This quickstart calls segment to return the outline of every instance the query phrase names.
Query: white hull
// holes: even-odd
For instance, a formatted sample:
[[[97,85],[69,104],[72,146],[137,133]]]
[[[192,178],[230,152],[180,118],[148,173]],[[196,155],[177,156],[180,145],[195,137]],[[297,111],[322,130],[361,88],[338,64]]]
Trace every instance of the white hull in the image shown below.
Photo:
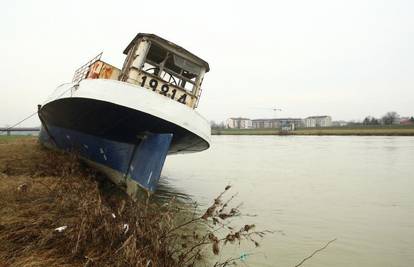
[[[209,144],[211,132],[209,122],[196,111],[185,105],[142,87],[127,83],[114,80],[92,79],[81,80],[79,85],[72,83],[66,83],[59,86],[45,102],[43,106],[60,99],[71,98],[78,98],[93,99],[107,102],[129,108],[146,113],[172,123],[193,133]],[[190,151],[181,151],[184,152],[192,152]]]

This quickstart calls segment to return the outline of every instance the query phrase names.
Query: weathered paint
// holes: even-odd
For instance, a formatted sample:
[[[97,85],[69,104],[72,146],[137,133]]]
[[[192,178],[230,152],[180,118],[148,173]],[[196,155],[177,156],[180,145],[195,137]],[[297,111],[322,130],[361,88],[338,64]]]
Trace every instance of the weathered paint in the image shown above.
[[[190,107],[194,107],[197,98],[191,93],[186,91],[179,87],[171,84],[154,75],[147,73],[143,71],[138,72],[137,80],[133,82],[135,84],[165,96],[173,100],[177,101]],[[153,82],[154,79],[157,82]]]
[[[127,56],[122,67],[122,71],[115,67],[100,60],[102,53],[91,60],[76,71],[74,76],[73,81],[77,83],[84,79],[106,79],[117,80],[141,86],[183,104],[193,109],[197,107],[201,96],[201,86],[205,73],[209,71],[209,67],[208,63],[185,49],[155,35],[140,33],[133,39],[124,52]],[[151,48],[153,45],[162,51],[160,56],[164,57],[163,61],[156,60],[147,58]],[[146,63],[156,67],[151,69],[158,69],[158,73],[147,73],[143,68]],[[179,71],[173,68],[169,68],[165,65],[169,56],[172,56],[175,66]],[[176,83],[164,80],[161,76],[167,74],[176,79]],[[145,76],[151,84],[146,83]]]
[[[188,106],[192,108],[196,107],[201,94],[201,85],[206,69],[200,61],[194,60],[194,55],[188,52],[183,52],[183,49],[178,49],[176,46],[169,42],[158,39],[154,39],[149,37],[143,37],[138,39],[126,49],[127,55],[122,71],[121,80],[132,84],[139,85],[143,87],[154,91]],[[156,44],[174,55],[177,55],[186,60],[187,64],[192,64],[200,68],[197,79],[191,92],[184,89],[174,84],[165,81],[160,77],[146,72],[142,70],[152,43],[156,43]],[[152,79],[157,81],[155,90],[147,82]],[[147,81],[141,79],[145,76],[148,76]],[[164,92],[168,87],[168,92]],[[164,91],[160,89],[164,87]],[[185,96],[185,100],[181,97]],[[160,68],[162,70],[161,65]]]
[[[91,79],[107,79],[118,80],[119,76],[121,72],[119,69],[100,60],[97,60],[90,66],[88,74],[86,78]]]
[[[207,73],[210,69],[209,64],[205,61],[182,47],[181,47],[174,43],[160,37],[154,34],[142,33],[138,33],[135,37],[126,48],[123,53],[126,54],[138,43],[142,40],[145,39],[153,41],[151,42],[155,42],[159,45],[162,46],[168,50],[171,50],[176,52],[176,53],[184,58],[194,62],[195,63],[202,66],[206,69]]]
[[[204,68],[202,68],[198,77],[197,78],[196,82],[195,87],[194,93],[196,97],[195,96],[194,108],[196,108],[197,107],[200,100],[201,95],[202,91],[202,90],[201,86],[204,78],[205,72],[206,74],[206,69]]]
[[[126,78],[126,82],[132,83],[135,84],[138,80],[139,71],[142,67],[144,65],[145,59],[149,50],[150,44],[147,40],[143,40],[131,50],[126,60],[126,63],[123,69],[123,74]]]
[[[173,135],[171,134],[148,134],[143,137],[140,143],[134,144],[119,142],[56,126],[48,125],[49,133],[42,127],[39,137],[40,142],[46,146],[53,147],[66,151],[78,153],[82,158],[95,167],[102,166],[106,168],[98,168],[106,173],[111,180],[122,188],[125,188],[127,193],[135,198],[139,187],[154,193],[157,186]],[[53,136],[53,141],[50,137]]]

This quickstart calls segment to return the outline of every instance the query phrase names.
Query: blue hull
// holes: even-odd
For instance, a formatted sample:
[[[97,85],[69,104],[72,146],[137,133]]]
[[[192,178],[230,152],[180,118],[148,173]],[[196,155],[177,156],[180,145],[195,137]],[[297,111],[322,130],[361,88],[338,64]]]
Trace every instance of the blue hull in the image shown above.
[[[134,197],[138,194],[140,187],[152,192],[156,189],[163,165],[169,149],[173,135],[168,133],[160,134],[147,134],[140,137],[138,142],[134,144],[111,140],[77,131],[55,126],[48,124],[44,124],[40,132],[39,139],[41,143],[49,147],[54,147],[66,151],[78,153],[84,159],[92,165],[102,171],[121,187],[125,188],[128,194]]]
[[[78,153],[89,164],[103,172],[113,181],[134,197],[140,192],[139,187],[151,192],[156,189],[167,154],[197,152],[208,148],[209,144],[206,140],[195,133],[181,126],[151,114],[114,103],[91,98],[75,97],[66,97],[51,101],[43,106],[39,106],[38,114],[42,124],[42,128],[39,137],[40,142],[49,147],[54,147],[61,150]]]

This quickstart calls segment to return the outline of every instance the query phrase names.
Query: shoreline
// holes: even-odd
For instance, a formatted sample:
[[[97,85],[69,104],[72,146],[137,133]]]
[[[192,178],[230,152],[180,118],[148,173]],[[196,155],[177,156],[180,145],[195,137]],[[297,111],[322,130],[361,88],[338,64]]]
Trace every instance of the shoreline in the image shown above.
[[[312,136],[414,136],[414,128],[413,124],[408,126],[389,126],[367,127],[337,127],[315,128],[300,128],[296,130],[292,131],[282,131],[278,129],[270,128],[272,129],[212,129],[211,135],[289,135]]]
[[[253,230],[255,224],[246,224],[239,229],[230,227],[231,219],[241,215],[237,204],[230,203],[234,197],[227,194],[231,186],[227,185],[208,207],[199,209],[197,204],[169,194],[159,195],[153,194],[139,200],[132,199],[118,186],[109,181],[106,176],[89,167],[74,154],[48,149],[40,145],[35,136],[0,136],[0,240],[0,266],[38,266],[42,265],[59,266],[186,266],[204,265],[226,266],[229,261],[239,261],[244,259],[238,258],[234,259],[221,254],[221,248],[242,242],[258,244],[252,237],[261,238],[271,232],[266,230]],[[224,223],[229,227],[217,232]]]

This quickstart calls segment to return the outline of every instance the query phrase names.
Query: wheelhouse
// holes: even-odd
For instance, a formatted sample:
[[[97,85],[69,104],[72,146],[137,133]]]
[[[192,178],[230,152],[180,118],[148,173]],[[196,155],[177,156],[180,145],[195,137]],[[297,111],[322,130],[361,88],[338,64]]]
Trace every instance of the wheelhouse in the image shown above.
[[[153,34],[139,33],[131,42],[124,51],[127,56],[123,64],[122,71],[100,60],[100,55],[86,64],[88,67],[85,74],[81,72],[75,75],[82,77],[94,79],[114,79],[140,86],[193,108],[197,107],[201,94],[201,87],[205,73],[209,71],[209,66],[207,62],[179,46]]]

